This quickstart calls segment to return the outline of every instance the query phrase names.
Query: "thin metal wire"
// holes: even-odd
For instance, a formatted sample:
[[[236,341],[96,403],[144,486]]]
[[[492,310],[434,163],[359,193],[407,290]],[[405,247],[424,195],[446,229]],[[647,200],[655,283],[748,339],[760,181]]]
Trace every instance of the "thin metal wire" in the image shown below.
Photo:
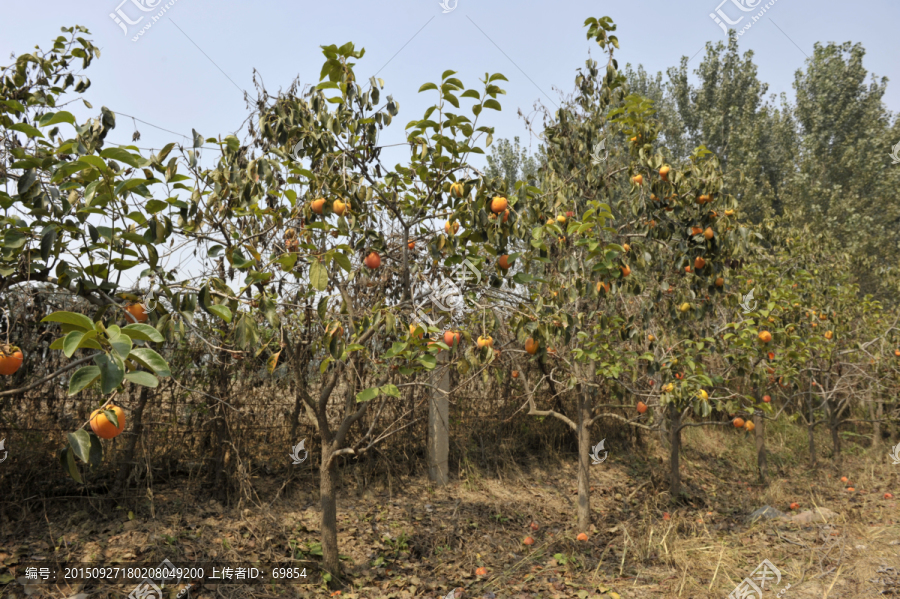
[[[245,99],[248,95],[247,92],[235,83],[225,71],[217,64],[212,60],[206,52],[202,50],[198,44],[192,39],[179,27],[175,21],[170,18],[169,20],[182,32],[189,41],[197,47],[216,68],[227,78],[238,90],[243,92]]]
[[[494,40],[489,37],[467,14],[466,16],[475,27],[479,29],[484,36],[495,45],[500,52],[529,80],[554,106],[559,107],[525,72],[498,46]]]

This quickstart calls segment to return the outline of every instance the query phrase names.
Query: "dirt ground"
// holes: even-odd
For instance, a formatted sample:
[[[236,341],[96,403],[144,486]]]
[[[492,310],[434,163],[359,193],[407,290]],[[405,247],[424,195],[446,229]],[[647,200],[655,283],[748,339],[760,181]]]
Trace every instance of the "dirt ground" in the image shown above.
[[[319,515],[313,465],[305,482],[287,490],[275,501],[263,499],[227,508],[177,481],[153,485],[153,490],[130,507],[106,508],[101,500],[48,501],[25,522],[3,521],[0,531],[0,597],[100,598],[129,596],[133,587],[101,585],[27,585],[19,565],[30,560],[121,562],[193,561],[267,564],[292,558],[309,567],[310,582],[304,585],[204,585],[180,594],[190,598],[239,597],[443,598],[456,588],[454,598],[725,598],[766,559],[781,575],[768,580],[762,597],[782,599],[900,597],[900,503],[884,494],[900,495],[900,465],[850,444],[839,473],[828,456],[820,457],[818,469],[809,468],[806,455],[773,429],[768,486],[757,484],[750,440],[734,440],[732,432],[691,429],[685,436],[683,479],[689,498],[676,505],[670,501],[664,477],[666,466],[661,447],[642,455],[610,449],[610,459],[591,470],[593,524],[586,541],[576,541],[574,457],[512,465],[507,472],[482,473],[466,466],[448,487],[433,488],[425,478],[392,478],[363,488],[345,475],[339,505],[340,550],[348,576],[343,585],[313,581],[320,548],[318,542]],[[783,519],[746,520],[749,514],[765,505],[793,515],[809,510],[804,523]],[[253,480],[258,498],[274,497],[282,481],[265,475]],[[164,594],[174,598],[182,587],[172,587]],[[528,535],[536,541],[529,547],[522,542]]]

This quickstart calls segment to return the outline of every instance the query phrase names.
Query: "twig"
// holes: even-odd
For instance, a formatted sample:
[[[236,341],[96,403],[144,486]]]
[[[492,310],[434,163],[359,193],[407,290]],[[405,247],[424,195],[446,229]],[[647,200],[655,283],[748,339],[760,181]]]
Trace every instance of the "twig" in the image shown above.
[[[724,545],[720,553],[714,573],[709,585],[708,589],[710,591],[717,576],[718,570],[720,566],[723,554],[724,554]]]
[[[836,582],[840,574],[842,568],[842,564],[841,566],[839,566],[834,579],[829,587],[825,592],[823,596],[823,599],[827,599],[828,595],[832,589]]]
[[[626,503],[632,499],[637,493],[639,491],[644,487],[651,483],[649,482],[651,481],[646,481],[635,489],[626,499],[625,502]]]
[[[73,362],[71,362],[59,370],[22,388],[9,390],[0,392],[0,397],[22,393],[39,386],[48,381],[77,366],[92,360],[97,354],[92,354],[92,355],[82,358]]]

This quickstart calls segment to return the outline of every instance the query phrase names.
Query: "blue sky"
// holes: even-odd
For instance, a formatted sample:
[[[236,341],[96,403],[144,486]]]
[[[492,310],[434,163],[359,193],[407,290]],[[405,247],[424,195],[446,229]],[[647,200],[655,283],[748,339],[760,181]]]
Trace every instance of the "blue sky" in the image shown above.
[[[321,45],[352,41],[367,52],[355,68],[361,81],[377,72],[400,105],[400,115],[382,135],[381,143],[403,142],[403,127],[435,100],[434,93],[416,94],[422,83],[438,80],[444,69],[455,69],[465,85],[479,89],[485,72],[502,72],[508,79],[502,112],[485,111],[482,123],[496,127],[495,138],[520,136],[527,145],[528,135],[517,110],[529,114],[538,100],[551,107],[560,100],[557,91],[571,92],[576,69],[584,64],[590,50],[596,59],[601,55],[595,43],[585,40],[584,18],[610,15],[618,25],[620,63],[642,64],[651,73],[677,64],[681,56],[694,57],[706,42],[723,40],[723,33],[710,17],[722,0],[657,0],[541,2],[530,0],[514,2],[459,0],[453,10],[445,14],[437,0],[402,0],[384,3],[341,0],[331,2],[293,1],[178,0],[136,43],[131,39],[150,16],[124,33],[109,16],[122,0],[85,3],[48,0],[38,3],[19,1],[5,3],[0,29],[0,64],[8,64],[10,54],[30,51],[36,43],[46,48],[61,26],[79,24],[88,27],[103,56],[87,70],[93,84],[86,95],[95,108],[94,112],[72,105],[79,117],[87,117],[106,105],[119,115],[117,131],[108,138],[114,143],[129,144],[134,125],[123,113],[190,137],[192,127],[207,137],[236,130],[248,115],[240,87],[253,95],[252,72],[257,69],[270,92],[289,85],[296,75],[305,83],[317,83],[322,62]],[[867,50],[865,65],[871,73],[900,81],[894,26],[900,16],[900,4],[894,0],[870,0],[862,4],[824,0],[777,0],[740,40],[741,50],[754,49],[761,79],[770,84],[770,92],[792,95],[792,80],[816,41],[861,42]],[[177,137],[138,121],[142,147],[158,148]],[[900,84],[889,84],[886,102],[891,111],[900,111]],[[744,14],[728,0],[720,9],[733,20]],[[134,21],[142,13],[128,0],[120,9]],[[766,4],[760,0],[741,0],[748,5]],[[403,160],[403,152],[397,151],[390,161]],[[696,67],[703,53],[690,62]]]

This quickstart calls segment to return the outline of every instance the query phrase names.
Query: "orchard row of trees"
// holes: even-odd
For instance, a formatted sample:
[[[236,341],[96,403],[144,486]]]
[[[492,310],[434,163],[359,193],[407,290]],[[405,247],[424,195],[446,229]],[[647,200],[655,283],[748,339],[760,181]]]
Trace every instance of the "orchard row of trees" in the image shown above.
[[[791,193],[778,191],[778,211],[766,212],[771,193],[750,180],[759,174],[744,138],[758,127],[723,121],[724,133],[710,124],[717,102],[731,102],[736,93],[686,93],[683,113],[667,109],[667,94],[620,69],[612,20],[590,18],[584,25],[607,59],[589,60],[576,76],[574,93],[557,112],[545,111],[540,159],[530,160],[506,142],[483,175],[470,162],[493,143],[494,129],[483,121],[500,108],[502,74],[488,74],[473,88],[448,71],[419,91],[435,95],[436,103],[404,126],[412,155],[406,164],[384,165],[378,134],[399,115],[400,105],[374,77],[360,83],[354,68],[365,52],[351,44],[325,47],[321,83],[301,91],[298,83],[274,97],[261,88],[247,138],[194,135],[191,148],[172,143],[148,157],[134,147],[106,147],[104,140],[117,121],[108,109],[82,124],[64,108],[91,84],[82,73],[100,54],[83,27],[65,28],[50,50],[22,55],[1,73],[0,116],[3,140],[0,291],[10,309],[10,331],[29,331],[24,363],[0,394],[8,406],[28,390],[65,381],[71,397],[104,396],[101,414],[113,425],[71,430],[60,460],[72,478],[103,461],[103,442],[123,426],[112,399],[140,387],[140,410],[156,396],[151,391],[192,367],[213,364],[204,393],[223,399],[239,374],[234,361],[257,362],[290,389],[319,435],[323,568],[338,575],[336,473],[342,457],[363,455],[397,428],[381,417],[412,388],[433,388],[436,372],[452,368],[467,382],[495,377],[537,418],[553,417],[572,429],[579,448],[577,528],[587,531],[591,521],[588,458],[592,427],[601,417],[664,434],[671,451],[668,486],[674,501],[682,497],[679,464],[682,430],[689,426],[734,426],[756,431],[760,477],[766,477],[764,422],[786,413],[809,426],[829,425],[839,457],[840,427],[855,419],[879,425],[897,420],[900,358],[897,308],[863,294],[861,247],[799,212],[798,198],[831,194],[836,210],[858,210],[861,203],[837,200],[848,189],[836,180],[791,174]],[[465,261],[480,271],[480,283],[462,288],[469,310],[459,334],[447,336],[415,319],[422,286],[436,283]],[[208,414],[218,448],[232,445],[225,401],[216,401]],[[878,284],[897,289],[895,260],[882,263]],[[217,484],[229,482],[228,454],[219,451],[213,471]],[[190,277],[165,265],[187,256],[193,260]],[[62,352],[65,364],[35,359],[40,351]],[[702,69],[709,70],[721,50],[712,50]],[[677,113],[687,120],[679,127],[665,117]]]

